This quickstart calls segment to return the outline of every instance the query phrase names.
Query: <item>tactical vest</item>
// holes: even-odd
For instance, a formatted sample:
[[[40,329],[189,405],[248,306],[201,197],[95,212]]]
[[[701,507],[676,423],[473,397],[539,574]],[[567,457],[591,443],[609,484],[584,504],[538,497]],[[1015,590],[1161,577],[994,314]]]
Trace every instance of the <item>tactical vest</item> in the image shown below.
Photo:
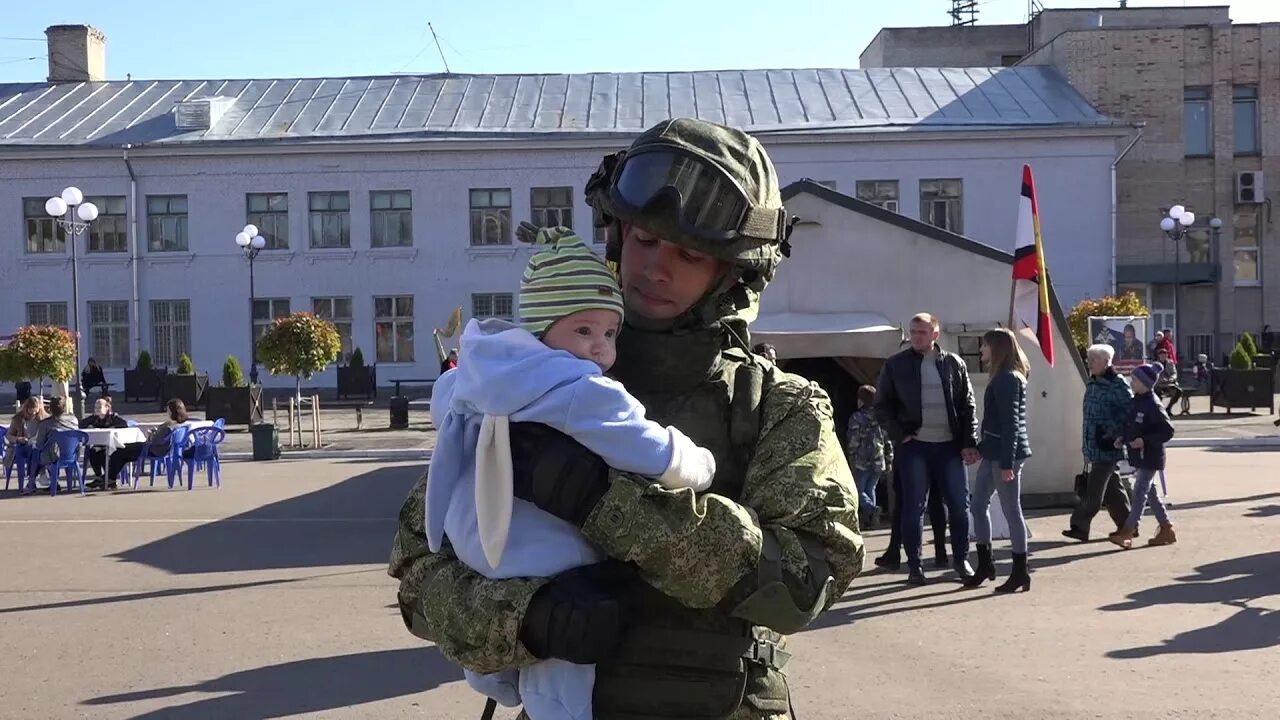
[[[788,713],[789,695],[782,669],[788,659],[782,635],[729,616],[728,608],[689,609],[641,582],[636,621],[623,641],[617,657],[597,665],[593,702],[595,716],[601,720],[716,720],[729,717],[745,703],[759,716]],[[745,470],[750,463],[760,432],[760,408],[767,388],[772,384],[773,366],[736,350],[724,351],[725,364],[718,376],[688,392],[638,394],[650,419],[677,427],[716,456],[717,474],[709,491],[739,501]],[[777,552],[776,543],[769,542],[763,551]]]

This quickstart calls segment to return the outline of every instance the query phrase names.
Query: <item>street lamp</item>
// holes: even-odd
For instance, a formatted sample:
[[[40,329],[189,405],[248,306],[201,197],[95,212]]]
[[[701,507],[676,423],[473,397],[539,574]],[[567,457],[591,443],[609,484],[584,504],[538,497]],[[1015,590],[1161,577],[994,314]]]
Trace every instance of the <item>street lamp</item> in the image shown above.
[[[256,351],[256,340],[254,336],[254,325],[253,310],[255,303],[254,274],[254,260],[259,252],[265,247],[266,241],[259,233],[258,228],[252,224],[248,224],[235,237],[236,244],[243,252],[249,263],[250,289],[250,324],[251,358],[250,383],[256,385],[258,381],[258,375]]]
[[[1174,205],[1169,208],[1165,217],[1160,222],[1160,228],[1173,243],[1175,252],[1174,295],[1174,329],[1175,335],[1180,334],[1182,329],[1180,321],[1180,296],[1181,288],[1180,265],[1181,254],[1178,243],[1185,243],[1190,228],[1196,220],[1195,214],[1182,205]],[[1222,226],[1222,220],[1215,216],[1210,219],[1208,223],[1214,234],[1215,239]]]
[[[81,368],[80,357],[80,337],[78,287],[78,265],[77,238],[86,231],[98,216],[98,208],[92,202],[85,202],[81,190],[72,186],[63,190],[60,196],[50,197],[44,205],[48,215],[56,219],[57,224],[64,230],[71,248],[72,292],[72,309],[75,338],[75,370],[78,374]],[[77,382],[77,389],[73,397],[73,413],[78,416],[83,412],[84,388]]]

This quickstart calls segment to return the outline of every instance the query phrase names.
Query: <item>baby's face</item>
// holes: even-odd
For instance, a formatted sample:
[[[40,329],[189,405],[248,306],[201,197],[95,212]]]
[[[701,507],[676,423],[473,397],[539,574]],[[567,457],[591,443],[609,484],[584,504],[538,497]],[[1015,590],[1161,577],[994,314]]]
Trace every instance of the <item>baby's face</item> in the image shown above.
[[[621,319],[618,313],[602,309],[591,309],[577,312],[559,319],[544,333],[543,341],[547,346],[569,352],[577,357],[594,362],[601,367],[602,372],[607,372],[616,360],[616,339]]]

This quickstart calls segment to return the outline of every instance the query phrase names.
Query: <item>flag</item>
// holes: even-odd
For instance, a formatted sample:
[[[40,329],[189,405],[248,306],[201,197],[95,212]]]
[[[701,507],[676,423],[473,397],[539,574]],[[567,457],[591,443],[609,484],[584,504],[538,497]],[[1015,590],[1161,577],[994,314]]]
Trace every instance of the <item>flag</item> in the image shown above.
[[[1024,164],[1013,268],[1013,286],[1010,327],[1014,332],[1023,334],[1036,341],[1050,366],[1054,365],[1053,342],[1049,303],[1049,291],[1037,202],[1031,167]]]

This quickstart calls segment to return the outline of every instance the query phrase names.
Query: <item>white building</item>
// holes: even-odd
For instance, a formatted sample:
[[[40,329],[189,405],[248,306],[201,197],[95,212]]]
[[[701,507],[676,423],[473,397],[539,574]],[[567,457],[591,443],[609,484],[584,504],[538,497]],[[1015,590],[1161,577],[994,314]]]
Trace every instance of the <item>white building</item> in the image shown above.
[[[851,198],[811,182],[799,182],[785,189],[787,207],[803,219],[792,235],[793,252],[762,297],[760,313],[752,327],[752,341],[774,343],[783,367],[821,383],[831,396],[840,433],[856,406],[856,389],[861,383],[874,385],[883,360],[899,351],[907,321],[918,312],[932,312],[942,322],[941,346],[960,355],[968,364],[980,418],[989,377],[979,359],[980,338],[987,330],[1008,325],[1013,255],[976,239],[961,236]],[[1028,407],[1029,440],[1033,453],[1024,470],[1024,494],[1061,497],[1071,493],[1074,476],[1081,471],[1082,402],[1086,373],[1082,360],[1073,347],[1061,307],[1051,287],[1055,365],[1051,368],[1036,345],[1024,339],[1023,348],[1031,364]],[[831,263],[831,257],[855,257],[854,263]]]
[[[0,335],[30,321],[72,324],[70,252],[43,208],[45,199],[74,184],[102,210],[78,254],[82,358],[96,357],[113,383],[145,348],[159,365],[173,366],[183,350],[214,376],[229,353],[248,366],[251,320],[259,328],[286,311],[315,310],[332,317],[350,346],[381,366],[378,379],[436,376],[438,364],[431,334],[457,305],[468,315],[508,315],[528,251],[513,243],[513,226],[526,219],[591,228],[582,188],[603,154],[622,148],[641,130],[668,116],[696,116],[745,128],[766,142],[784,184],[809,178],[1010,251],[1023,162],[1036,170],[1050,269],[1064,304],[1107,291],[1112,258],[1111,167],[1123,129],[1095,111],[1051,68],[814,70],[514,76],[444,75],[278,80],[103,81],[103,38],[90,27],[50,29],[51,81],[0,85],[0,227],[11,240],[0,244]],[[232,238],[248,221],[258,225],[270,244],[256,259],[256,300],[250,308],[248,265]],[[824,259],[854,278],[862,264],[850,253]],[[332,369],[313,380],[318,386],[334,385]],[[964,294],[965,277],[942,275]]]

